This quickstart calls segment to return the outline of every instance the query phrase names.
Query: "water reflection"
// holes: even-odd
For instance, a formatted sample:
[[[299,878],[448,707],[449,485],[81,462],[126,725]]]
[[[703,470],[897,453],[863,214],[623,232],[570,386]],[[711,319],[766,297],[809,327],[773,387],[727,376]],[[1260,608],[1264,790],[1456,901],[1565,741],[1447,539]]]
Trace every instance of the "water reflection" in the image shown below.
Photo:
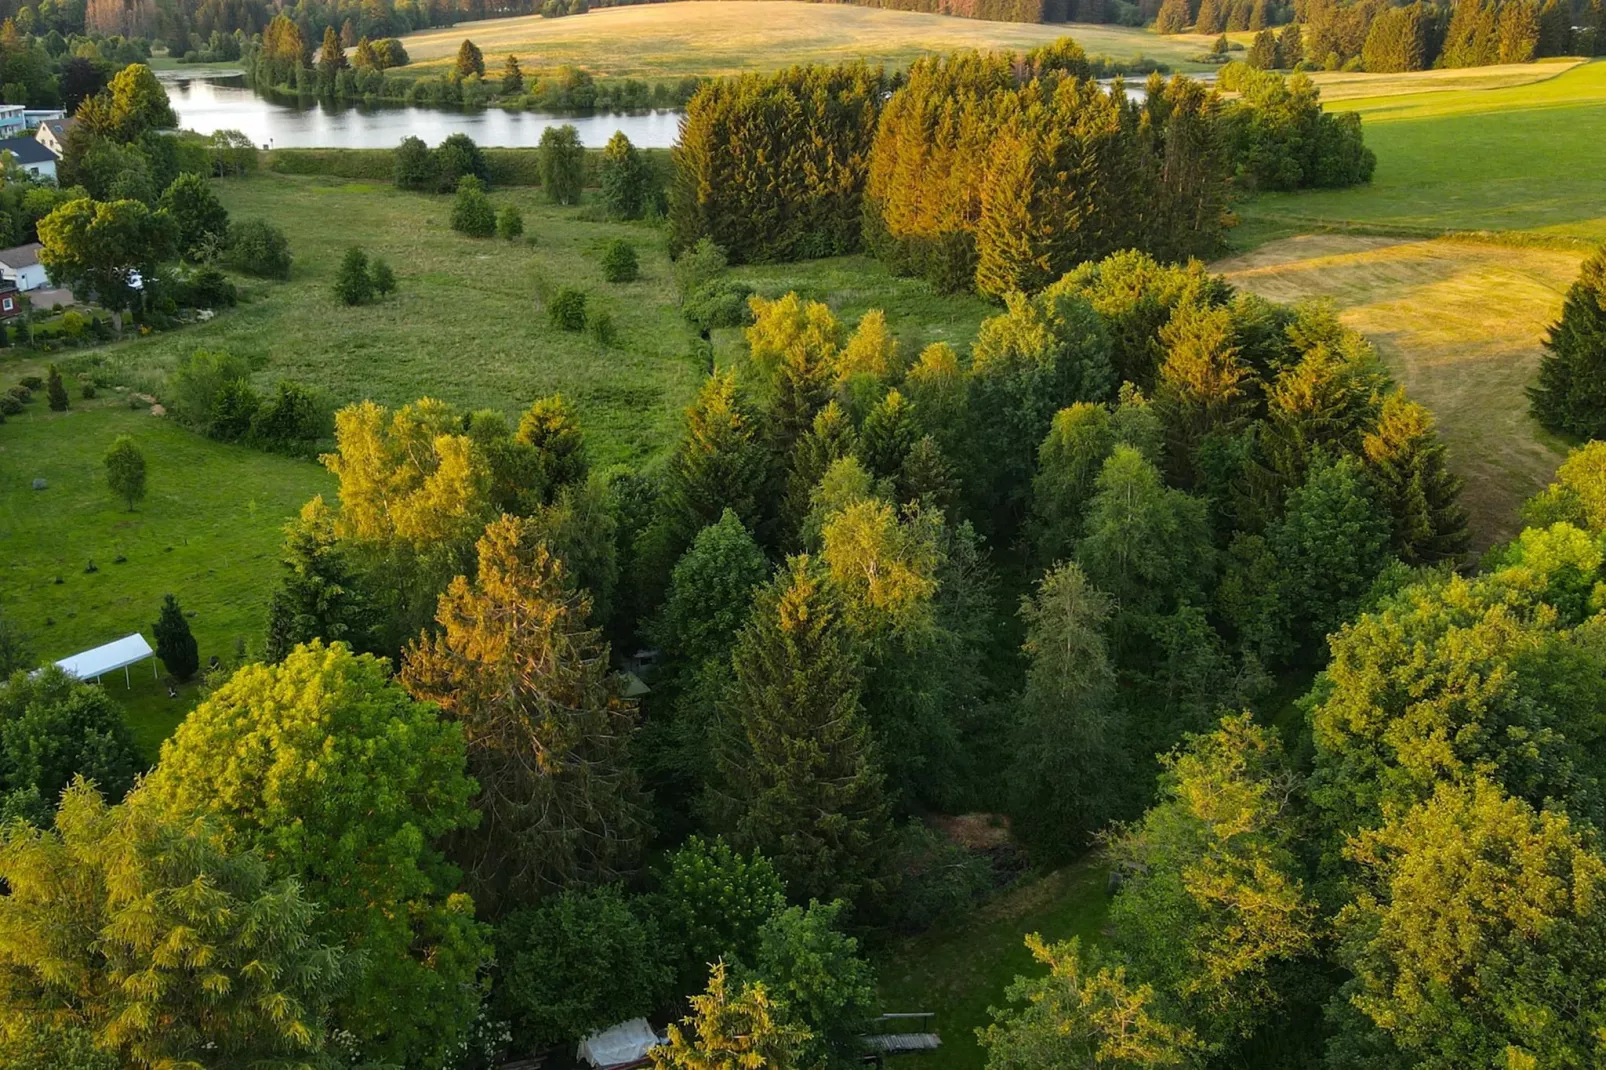
[[[239,129],[259,145],[281,148],[393,148],[405,135],[416,135],[432,146],[452,133],[466,133],[482,146],[519,147],[535,146],[546,128],[566,124],[575,125],[585,146],[599,147],[620,129],[639,147],[669,147],[676,141],[680,112],[670,110],[631,114],[558,115],[493,108],[472,111],[414,107],[402,105],[366,107],[317,102],[305,104],[261,98],[237,78],[174,80],[165,83],[181,127],[205,134],[221,129]]]

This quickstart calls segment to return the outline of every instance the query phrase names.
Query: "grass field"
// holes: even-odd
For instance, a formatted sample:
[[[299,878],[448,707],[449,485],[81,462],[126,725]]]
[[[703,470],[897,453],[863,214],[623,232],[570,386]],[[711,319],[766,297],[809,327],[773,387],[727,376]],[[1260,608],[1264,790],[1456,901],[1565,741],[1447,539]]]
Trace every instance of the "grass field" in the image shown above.
[[[1144,54],[1182,69],[1203,69],[1186,58],[1208,47],[1208,38],[1190,36],[1165,37],[1143,29],[1101,25],[1069,24],[1044,25],[994,22],[836,4],[796,3],[779,0],[721,0],[717,2],[660,3],[598,9],[583,16],[552,19],[531,16],[481,21],[415,33],[402,39],[413,63],[398,73],[440,74],[455,56],[463,39],[472,39],[484,54],[488,70],[499,69],[506,54],[515,54],[527,69],[546,70],[569,64],[597,74],[658,80],[689,75],[709,76],[778,69],[797,64],[866,60],[869,64],[903,68],[921,54],[966,48],[1024,50],[1070,34],[1088,51],[1125,60]]]
[[[1092,859],[1030,881],[999,896],[962,921],[936,929],[896,946],[878,962],[881,1003],[886,1012],[936,1012],[935,1027],[943,1039],[938,1052],[907,1059],[908,1066],[927,1070],[974,1070],[984,1063],[984,1054],[975,1040],[975,1030],[991,1022],[988,1008],[1005,1004],[1004,991],[1016,975],[1042,972],[1024,945],[1024,935],[1035,931],[1051,942],[1077,937],[1086,942],[1097,938],[1108,908],[1107,871]]]
[[[318,465],[208,441],[140,408],[131,411],[125,395],[110,391],[94,401],[75,400],[67,413],[51,413],[41,398],[0,426],[0,583],[5,611],[29,632],[39,657],[54,660],[139,630],[149,639],[164,594],[174,593],[188,612],[203,663],[213,655],[229,660],[240,637],[259,645],[268,590],[278,581],[281,526],[314,494],[332,492],[334,480]],[[107,691],[125,707],[142,747],[151,755],[193,702],[193,686],[175,702],[153,681],[151,665],[132,669],[133,690],[108,676]],[[102,454],[118,434],[130,434],[146,454],[149,496],[132,513],[111,496],[105,484]],[[0,376],[7,384],[36,368],[0,360]],[[30,489],[35,477],[48,481],[44,491]]]
[[[1491,88],[1443,89],[1437,72],[1384,78],[1379,95],[1332,100],[1334,109],[1361,113],[1367,141],[1379,160],[1373,183],[1357,189],[1260,196],[1240,208],[1245,225],[1239,245],[1322,229],[1419,237],[1455,232],[1500,232],[1503,241],[1579,245],[1606,240],[1606,60],[1566,68],[1542,81]],[[1414,83],[1431,88],[1408,95],[1400,90]],[[1561,65],[1536,65],[1534,71],[1558,69]]]
[[[322,387],[337,405],[367,397],[391,406],[428,394],[468,408],[492,407],[515,415],[537,397],[561,391],[575,403],[597,461],[630,462],[650,459],[670,443],[704,370],[692,354],[696,336],[677,313],[663,230],[644,225],[588,222],[579,209],[547,207],[529,188],[496,191],[493,200],[520,204],[533,243],[467,239],[448,229],[450,198],[395,191],[391,186],[266,173],[217,185],[233,217],[269,217],[286,229],[296,261],[290,283],[249,282],[252,301],[205,324],[111,346],[106,361],[125,382],[158,392],[168,369],[196,348],[225,349],[255,362],[262,387],[286,376]],[[982,301],[941,298],[922,282],[892,278],[867,260],[851,258],[739,273],[770,293],[793,287],[830,299],[852,321],[869,306],[887,309],[890,325],[912,345],[945,338],[967,341],[987,311]],[[330,289],[341,256],[353,244],[390,260],[400,280],[398,295],[352,309],[337,303]],[[544,282],[551,286],[578,286],[612,315],[619,337],[612,346],[549,325],[536,295]],[[633,241],[642,264],[641,280],[617,285],[603,282],[598,261],[605,242],[619,236]]]

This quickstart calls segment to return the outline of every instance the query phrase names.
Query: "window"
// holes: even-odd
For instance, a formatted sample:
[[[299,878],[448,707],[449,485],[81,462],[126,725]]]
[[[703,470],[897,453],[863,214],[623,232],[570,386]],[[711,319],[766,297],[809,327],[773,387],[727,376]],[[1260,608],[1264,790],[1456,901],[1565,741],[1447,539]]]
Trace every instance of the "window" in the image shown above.
[[[13,298],[7,297],[3,299],[3,304],[0,304],[0,308],[7,312],[12,311],[14,307]]]

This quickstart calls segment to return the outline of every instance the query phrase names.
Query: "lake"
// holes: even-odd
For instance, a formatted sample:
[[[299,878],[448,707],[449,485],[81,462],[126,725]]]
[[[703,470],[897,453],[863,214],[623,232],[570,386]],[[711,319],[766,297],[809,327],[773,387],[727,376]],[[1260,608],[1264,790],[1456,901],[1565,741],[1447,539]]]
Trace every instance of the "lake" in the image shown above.
[[[481,110],[448,110],[397,105],[367,107],[314,102],[304,105],[262,98],[237,79],[164,79],[180,127],[206,135],[220,129],[239,129],[260,146],[279,148],[394,148],[403,137],[413,134],[432,146],[453,133],[466,133],[478,144],[489,147],[535,147],[546,128],[568,124],[576,127],[584,145],[601,148],[616,131],[622,130],[638,148],[666,148],[674,145],[681,112],[669,110],[624,114],[559,115],[488,108]]]

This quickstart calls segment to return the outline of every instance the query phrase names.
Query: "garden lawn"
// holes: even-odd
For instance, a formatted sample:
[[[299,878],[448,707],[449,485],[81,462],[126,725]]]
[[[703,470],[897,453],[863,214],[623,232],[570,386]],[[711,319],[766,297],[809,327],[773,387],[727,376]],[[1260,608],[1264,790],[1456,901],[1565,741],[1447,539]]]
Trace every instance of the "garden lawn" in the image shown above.
[[[1535,64],[1534,72],[1559,71],[1553,77],[1523,85],[1446,90],[1439,72],[1389,76],[1377,96],[1329,100],[1332,109],[1356,111],[1363,117],[1366,144],[1378,155],[1377,173],[1371,185],[1342,190],[1260,195],[1239,206],[1245,226],[1233,243],[1243,249],[1273,238],[1322,229],[1422,237],[1454,232],[1499,232],[1501,242],[1583,247],[1606,241],[1606,60],[1570,66]],[[1414,83],[1421,92],[1403,92]]]
[[[585,15],[546,19],[536,15],[473,22],[411,34],[402,39],[413,63],[388,74],[446,74],[464,38],[473,40],[484,54],[487,78],[498,77],[506,54],[515,54],[526,71],[549,71],[567,64],[604,76],[626,76],[652,80],[774,70],[798,64],[830,64],[863,60],[873,65],[904,68],[922,54],[963,48],[1025,50],[1069,35],[1088,52],[1126,61],[1145,54],[1180,69],[1205,69],[1186,59],[1207,49],[1211,39],[1192,35],[1165,37],[1145,29],[1093,24],[1031,24],[995,22],[839,4],[799,3],[776,0],[723,0],[716,2],[657,3],[596,9]]]
[[[986,1061],[974,1031],[990,1023],[989,1006],[1005,1006],[1005,990],[1017,975],[1046,973],[1025,947],[1024,935],[1035,931],[1051,943],[1078,937],[1085,943],[1097,940],[1108,909],[1107,869],[1091,859],[1016,886],[983,906],[968,917],[899,943],[878,959],[880,1005],[887,1012],[936,1012],[935,1027],[943,1039],[938,1052],[899,1059],[913,1070],[975,1070]],[[924,1030],[926,1026],[914,1023],[910,1031]]]
[[[74,398],[68,413],[51,413],[41,395],[0,427],[0,604],[30,635],[41,660],[54,660],[140,630],[154,645],[152,626],[164,595],[173,592],[189,615],[203,665],[214,655],[229,662],[241,638],[259,653],[268,595],[278,578],[282,527],[313,494],[333,495],[335,481],[318,465],[206,440],[140,408],[130,411],[126,395],[106,390],[95,402]],[[131,668],[132,690],[110,675],[104,681],[110,695],[124,705],[142,750],[150,757],[193,703],[193,685],[173,701],[153,678],[151,664]],[[114,439],[125,432],[134,438],[147,459],[148,496],[132,513],[107,490],[101,457]],[[0,359],[0,378],[9,385],[24,373],[15,361]],[[35,477],[48,481],[44,491],[30,489]]]

